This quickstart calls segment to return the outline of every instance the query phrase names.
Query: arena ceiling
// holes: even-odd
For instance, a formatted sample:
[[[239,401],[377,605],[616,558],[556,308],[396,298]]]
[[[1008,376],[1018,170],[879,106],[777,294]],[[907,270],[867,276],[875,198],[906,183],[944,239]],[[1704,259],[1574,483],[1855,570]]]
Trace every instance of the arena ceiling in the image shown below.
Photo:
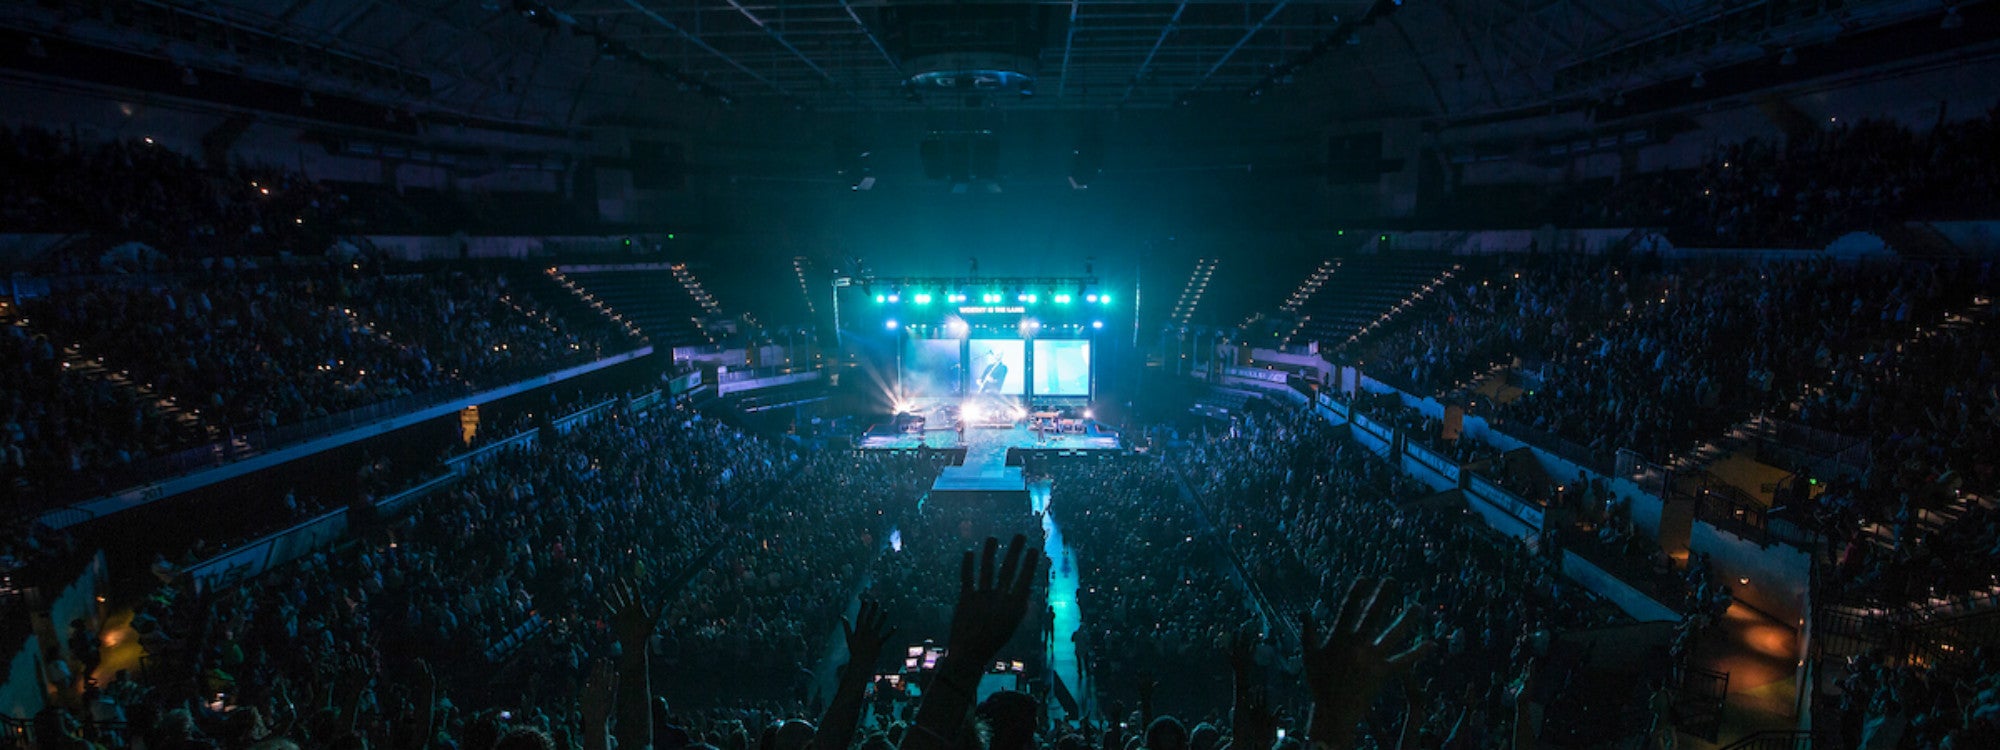
[[[1838,36],[1978,2],[1973,0],[1245,0],[1235,2],[1120,0],[967,1],[903,0],[216,0],[162,4],[151,0],[38,0],[6,20],[100,37],[97,26],[116,25],[120,6],[146,6],[218,21],[401,69],[426,80],[424,96],[359,82],[351,93],[404,106],[563,127],[654,122],[711,106],[797,111],[882,111],[960,109],[1145,109],[1283,100],[1317,117],[1470,116],[1580,98],[1600,98],[1704,69],[1829,43]],[[127,40],[181,59],[202,55],[177,28],[128,23]],[[972,70],[1022,73],[980,79]],[[976,47],[977,55],[940,51]]]

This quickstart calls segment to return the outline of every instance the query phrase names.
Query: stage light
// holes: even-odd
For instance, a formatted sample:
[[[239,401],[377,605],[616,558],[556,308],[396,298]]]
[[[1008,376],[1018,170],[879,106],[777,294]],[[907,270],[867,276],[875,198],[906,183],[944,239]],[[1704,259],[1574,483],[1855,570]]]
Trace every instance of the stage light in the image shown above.
[[[887,301],[886,295],[878,294],[875,297],[875,302],[879,304]]]
[[[1094,304],[1099,302],[1099,295],[1095,294],[1090,294],[1086,296],[1086,302]]]
[[[979,422],[982,416],[982,412],[976,404],[968,402],[961,407],[961,421],[968,423]]]
[[[1103,329],[1103,321],[1092,321],[1092,329]]]
[[[1055,294],[1052,300],[1057,304],[1070,304],[1072,301],[1072,296],[1069,294]]]
[[[900,295],[892,294],[887,296],[887,301],[891,303],[900,303]]]
[[[953,319],[947,323],[948,330],[952,333],[958,335],[964,335],[968,330],[968,325],[962,320]]]
[[[921,305],[932,303],[932,295],[925,293],[921,293],[914,295],[914,303]]]
[[[893,319],[888,319],[884,325],[886,330],[893,330],[897,329],[899,325],[897,321]]]
[[[1108,294],[1099,295],[1098,303],[1109,306],[1112,302],[1112,297]]]
[[[1083,412],[1082,416],[1086,419],[1094,419],[1094,413],[1092,409],[1086,408]]]
[[[1017,301],[1024,303],[1035,303],[1038,298],[1036,294],[1028,293],[1025,293],[1017,295]]]

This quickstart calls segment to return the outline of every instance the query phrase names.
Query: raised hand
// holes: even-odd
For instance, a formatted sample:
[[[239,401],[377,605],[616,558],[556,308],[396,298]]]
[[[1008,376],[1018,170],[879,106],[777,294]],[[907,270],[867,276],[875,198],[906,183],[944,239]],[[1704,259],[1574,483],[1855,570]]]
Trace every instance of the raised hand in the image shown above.
[[[1401,587],[1391,578],[1377,583],[1362,578],[1349,586],[1332,628],[1323,633],[1309,611],[1301,614],[1301,633],[1306,680],[1315,700],[1311,741],[1337,748],[1351,747],[1353,729],[1384,685],[1391,679],[1406,672],[1435,646],[1427,641],[1406,648],[1402,645],[1423,618],[1416,608],[1401,606]]]
[[[1239,679],[1249,674],[1254,666],[1254,650],[1260,636],[1246,626],[1231,634],[1228,646],[1228,659],[1233,672]]]
[[[878,602],[871,600],[862,600],[854,620],[850,622],[846,617],[840,618],[849,656],[847,670],[852,678],[866,680],[877,663],[883,648],[897,631],[888,624],[888,617]]]
[[[1253,678],[1254,650],[1259,640],[1258,634],[1247,626],[1231,635],[1228,654],[1234,680],[1234,704],[1232,710],[1232,727],[1233,747],[1243,750],[1265,750],[1271,747],[1276,738],[1277,720],[1270,706],[1268,694]]]
[[[659,613],[657,605],[650,604],[638,592],[635,585],[629,582],[612,584],[605,604],[611,613],[611,625],[613,634],[624,649],[645,648],[657,624]]]
[[[995,568],[998,539],[987,538],[976,560],[972,551],[964,553],[961,566],[961,589],[950,629],[949,650],[955,661],[983,668],[1010,639],[1026,616],[1028,594],[1041,574],[1042,552],[1030,549],[1025,536],[1016,534],[1009,544],[1003,561]]]
[[[582,719],[584,734],[583,741],[586,750],[604,750],[608,745],[608,722],[613,709],[618,675],[610,659],[597,659],[592,662],[591,669],[580,693],[578,709]]]
[[[978,677],[1019,627],[1026,615],[1028,594],[1041,575],[1042,553],[1029,548],[1025,535],[1014,536],[1003,562],[996,566],[998,539],[988,538],[977,558],[970,550],[962,556],[960,596],[953,615],[945,661],[925,689],[917,719],[900,750],[950,750],[970,716]]]
[[[849,747],[863,711],[863,697],[883,648],[895,633],[879,603],[871,600],[862,600],[853,622],[843,616],[841,623],[850,659],[839,675],[835,692],[822,717],[819,729],[812,741],[811,750],[844,750]]]

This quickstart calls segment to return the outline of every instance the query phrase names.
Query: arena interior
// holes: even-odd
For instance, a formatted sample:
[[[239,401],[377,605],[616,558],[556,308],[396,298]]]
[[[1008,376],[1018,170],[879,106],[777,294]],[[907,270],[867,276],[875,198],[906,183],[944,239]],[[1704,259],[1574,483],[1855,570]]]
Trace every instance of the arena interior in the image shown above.
[[[30,750],[1375,750],[2000,748],[2000,1],[1925,0],[12,0],[0,9],[0,746]]]

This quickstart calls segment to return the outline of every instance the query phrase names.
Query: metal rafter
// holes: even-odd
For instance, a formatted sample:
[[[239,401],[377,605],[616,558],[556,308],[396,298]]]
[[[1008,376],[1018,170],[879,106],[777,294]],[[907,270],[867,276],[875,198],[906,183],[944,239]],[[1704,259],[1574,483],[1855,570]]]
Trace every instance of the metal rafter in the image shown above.
[[[1129,100],[1139,81],[1147,75],[1160,48],[1177,27],[1187,6],[1187,0],[1181,0],[1167,23],[1162,26],[1157,38],[1128,85],[1120,101]],[[1233,48],[1224,58],[1233,53]],[[1279,8],[1284,7],[1281,2]]]
[[[776,82],[752,70],[740,62],[736,58],[717,49],[664,16],[648,8],[638,0],[622,0],[625,4],[650,20],[674,32],[691,44],[723,61],[756,81],[769,87],[785,96],[791,96],[790,92]]]
[[[1064,51],[1061,60],[1057,97],[1062,98],[1066,93],[1067,84],[1069,80],[1069,70],[1078,19],[1079,0],[1070,0],[1068,22],[1065,33]]]
[[[863,33],[872,46],[881,54],[883,58],[900,76],[902,72],[901,67],[880,41],[869,26],[863,21],[848,0],[839,0],[840,6],[849,18]]]
[[[782,47],[796,57],[814,72],[830,83],[834,82],[833,77],[791,43],[779,32],[770,28],[766,22],[736,0],[724,0],[727,4],[756,26]]]
[[[1290,0],[1281,0],[1252,27],[1226,52],[1222,55],[1195,84],[1192,88],[1198,89],[1210,79],[1246,44],[1272,20],[1289,5]]]

